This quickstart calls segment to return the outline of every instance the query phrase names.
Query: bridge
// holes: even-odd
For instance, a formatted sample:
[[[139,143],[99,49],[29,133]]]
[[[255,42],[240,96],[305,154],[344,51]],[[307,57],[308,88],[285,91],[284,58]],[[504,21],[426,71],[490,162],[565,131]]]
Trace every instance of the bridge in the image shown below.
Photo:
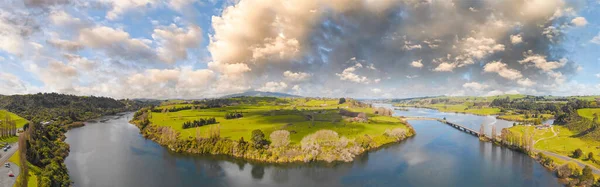
[[[431,120],[438,121],[442,123],[446,124],[459,130],[470,134],[478,137],[481,136],[481,133],[479,132],[459,124],[454,123],[447,121],[443,119],[428,117],[404,117],[401,119],[408,120]]]

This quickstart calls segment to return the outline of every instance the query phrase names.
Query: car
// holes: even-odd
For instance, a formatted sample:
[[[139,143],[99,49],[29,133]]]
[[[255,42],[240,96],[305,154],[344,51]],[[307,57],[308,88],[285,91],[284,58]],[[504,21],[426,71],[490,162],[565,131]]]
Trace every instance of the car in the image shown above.
[[[8,176],[10,177],[14,177],[14,174],[11,172],[9,172]]]
[[[7,152],[8,148],[4,148],[4,152]]]
[[[6,163],[5,166],[6,168],[10,168],[10,163]]]

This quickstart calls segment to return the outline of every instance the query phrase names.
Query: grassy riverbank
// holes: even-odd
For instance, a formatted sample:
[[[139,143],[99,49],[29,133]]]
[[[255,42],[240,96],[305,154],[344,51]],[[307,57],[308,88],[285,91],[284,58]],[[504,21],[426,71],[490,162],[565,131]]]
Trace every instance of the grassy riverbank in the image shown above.
[[[383,145],[399,141],[415,134],[412,128],[406,123],[397,118],[380,114],[385,112],[373,109],[368,105],[352,100],[341,102],[337,99],[311,99],[303,98],[289,99],[245,97],[228,99],[220,102],[229,104],[216,107],[204,107],[206,103],[198,102],[194,104],[186,103],[168,104],[149,110],[138,112],[137,117],[134,121],[142,129],[142,133],[147,137],[178,152],[221,154],[268,162],[304,162],[317,160],[332,161],[352,161],[353,157],[367,150],[379,147]],[[182,124],[189,121],[214,118],[218,123],[192,128],[184,128]],[[260,131],[264,138],[265,142],[280,142],[274,138],[273,132],[285,134],[284,145],[279,145],[264,143],[257,139],[253,131]],[[230,119],[225,118],[229,114],[241,114],[238,118]],[[171,108],[193,107],[188,109],[167,111]],[[144,124],[146,118],[148,123]]]

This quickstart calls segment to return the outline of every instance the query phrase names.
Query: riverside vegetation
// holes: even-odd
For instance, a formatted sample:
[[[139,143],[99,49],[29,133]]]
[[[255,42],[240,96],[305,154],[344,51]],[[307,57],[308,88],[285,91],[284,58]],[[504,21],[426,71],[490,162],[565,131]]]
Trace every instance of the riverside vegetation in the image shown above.
[[[525,153],[533,157],[546,167],[555,171],[558,177],[569,186],[600,186],[600,181],[596,181],[590,166],[600,167],[600,161],[595,159],[600,151],[600,123],[599,119],[600,111],[600,97],[590,96],[583,97],[577,96],[566,97],[546,96],[505,95],[486,97],[434,97],[396,100],[396,106],[410,106],[430,108],[450,112],[471,113],[481,115],[498,115],[496,118],[520,122],[515,124],[510,128],[503,129],[499,137],[492,128],[492,138],[482,138]],[[572,162],[543,152],[550,152],[554,154],[572,158],[589,165],[583,168]],[[543,120],[556,119],[553,126],[542,126]]]
[[[19,176],[17,185],[22,186],[34,186],[33,184],[40,186],[72,186],[68,173],[67,168],[64,162],[69,153],[69,145],[64,142],[65,138],[65,132],[70,128],[82,126],[84,121],[106,115],[113,115],[121,112],[132,111],[152,104],[151,102],[132,100],[117,100],[105,97],[83,96],[79,96],[51,93],[40,93],[38,94],[18,95],[6,96],[0,95],[0,109],[10,112],[11,124],[16,123],[17,127],[22,127],[24,131],[18,135],[19,151],[10,160],[14,162],[26,167],[22,167],[22,174]],[[29,172],[29,176],[24,174]]]
[[[160,106],[144,108],[134,114],[134,118],[131,122],[139,127],[143,136],[153,140],[173,151],[198,154],[227,155],[252,160],[277,163],[296,162],[325,161],[329,162],[338,161],[348,162],[353,160],[355,156],[365,151],[379,147],[383,145],[400,141],[414,135],[414,131],[408,123],[392,116],[391,110],[382,108],[374,109],[369,105],[350,99],[295,98],[251,97],[235,97],[224,99],[216,99],[197,101],[184,101],[177,103],[170,102]],[[216,124],[209,124],[186,128],[190,122],[209,118],[216,120]],[[177,108],[185,108],[182,110],[171,110]]]

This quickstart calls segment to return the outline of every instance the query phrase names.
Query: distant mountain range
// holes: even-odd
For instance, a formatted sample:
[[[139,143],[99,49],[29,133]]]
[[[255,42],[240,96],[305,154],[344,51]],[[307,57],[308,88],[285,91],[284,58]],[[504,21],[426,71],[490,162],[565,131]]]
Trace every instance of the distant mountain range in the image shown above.
[[[233,94],[222,96],[222,98],[228,98],[244,96],[261,97],[301,97],[301,96],[284,93],[274,92],[270,92],[252,91],[248,91],[241,93]]]

